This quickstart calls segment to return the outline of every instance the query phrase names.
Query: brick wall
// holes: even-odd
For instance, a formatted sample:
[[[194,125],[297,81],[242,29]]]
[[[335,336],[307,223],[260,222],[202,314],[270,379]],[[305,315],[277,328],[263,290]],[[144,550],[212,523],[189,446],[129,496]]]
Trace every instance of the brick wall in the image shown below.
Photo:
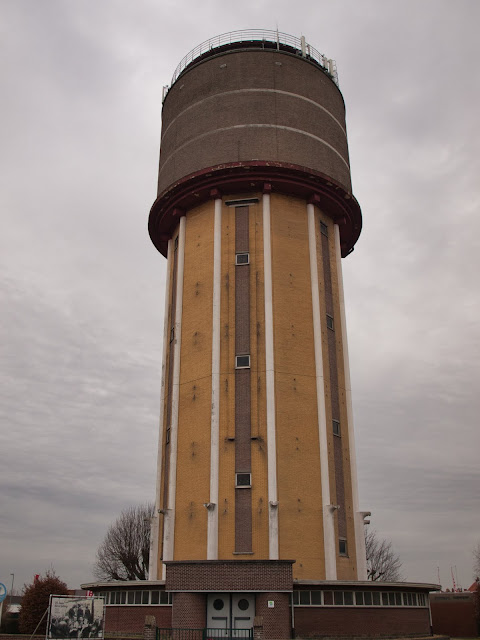
[[[427,608],[382,608],[310,607],[295,607],[295,617],[294,624],[296,636],[302,638],[328,636],[342,636],[383,635],[387,636],[430,635],[430,628],[429,613]]]
[[[198,593],[188,592],[186,593],[176,593],[174,597],[172,624],[172,628],[186,628],[193,629],[204,628],[206,625],[206,601],[207,595],[204,593]]]
[[[263,620],[263,636],[266,640],[271,639],[282,639],[291,637],[290,593],[267,592],[269,593],[258,593],[256,596],[256,617],[260,616]],[[274,601],[274,608],[268,608],[268,600]]]
[[[283,591],[289,591],[293,588],[292,567],[293,560],[269,561],[252,560],[232,561],[213,561],[167,562],[166,583],[164,588],[168,591],[226,591],[256,591],[260,590]]]
[[[157,626],[164,628],[170,628],[172,617],[172,606],[161,606],[157,607],[153,606],[131,606],[122,605],[118,606],[106,606],[105,633],[142,633],[146,616],[149,615],[155,617]]]
[[[437,594],[431,598],[432,627],[435,634],[444,634],[454,637],[477,637],[479,633],[475,614],[475,610],[473,594],[462,594]]]

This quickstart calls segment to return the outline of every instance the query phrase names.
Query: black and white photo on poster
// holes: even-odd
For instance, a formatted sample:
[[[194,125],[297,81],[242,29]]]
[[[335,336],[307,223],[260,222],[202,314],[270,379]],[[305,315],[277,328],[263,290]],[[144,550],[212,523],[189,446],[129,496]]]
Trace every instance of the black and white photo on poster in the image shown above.
[[[103,638],[104,632],[104,620],[105,614],[104,599],[96,597],[84,597],[58,596],[52,595],[50,599],[49,618],[47,628],[47,640],[51,639],[64,640],[75,638]]]

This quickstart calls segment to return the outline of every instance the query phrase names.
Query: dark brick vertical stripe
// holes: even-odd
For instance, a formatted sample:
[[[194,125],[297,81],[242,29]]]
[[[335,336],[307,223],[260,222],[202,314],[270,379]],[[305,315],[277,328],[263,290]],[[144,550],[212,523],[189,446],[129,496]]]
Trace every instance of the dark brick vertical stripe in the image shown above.
[[[171,299],[169,314],[169,336],[168,359],[167,384],[166,430],[165,431],[163,475],[163,503],[162,508],[168,508],[168,498],[170,458],[170,437],[172,406],[173,378],[174,358],[174,348],[176,336],[174,334],[176,307],[177,270],[178,266],[178,235],[174,240],[174,250],[172,274]]]
[[[251,468],[251,444],[250,440],[251,436],[250,430],[251,424],[251,401],[250,378],[250,369],[241,369],[236,371],[235,381],[236,383],[235,406],[235,472],[250,472]]]
[[[252,551],[252,501],[251,488],[235,489],[235,548],[236,552],[244,552],[248,553]]]
[[[250,265],[237,265],[235,273],[235,350],[237,355],[250,353],[250,315],[249,292],[249,285]]]
[[[251,473],[251,373],[250,369],[235,370],[235,472]],[[235,271],[235,355],[250,354],[250,265],[236,265]],[[251,488],[244,488],[235,490],[235,552],[250,552],[252,548],[252,533]],[[245,206],[240,206],[235,208],[235,253],[249,252],[249,208]]]
[[[237,355],[250,353],[250,300],[249,291],[250,269],[249,265],[237,265],[235,272],[235,351]],[[235,208],[235,253],[249,252],[249,208],[245,206]]]
[[[249,206],[239,206],[235,208],[235,249],[236,253],[245,252],[249,251]]]
[[[338,533],[339,537],[346,538],[347,534],[345,503],[345,492],[342,443],[341,438],[334,436],[333,440],[334,454],[334,469],[336,502],[341,508],[337,511]],[[335,331],[340,330],[340,318],[334,318],[334,329],[327,329],[328,351],[332,420],[340,420],[340,408]],[[324,278],[326,314],[334,317],[333,297],[328,237],[322,234],[321,238],[322,244],[322,255]],[[332,424],[328,424],[326,429],[332,431]],[[347,425],[341,425],[341,429],[345,429]],[[321,322],[326,322],[325,317]]]

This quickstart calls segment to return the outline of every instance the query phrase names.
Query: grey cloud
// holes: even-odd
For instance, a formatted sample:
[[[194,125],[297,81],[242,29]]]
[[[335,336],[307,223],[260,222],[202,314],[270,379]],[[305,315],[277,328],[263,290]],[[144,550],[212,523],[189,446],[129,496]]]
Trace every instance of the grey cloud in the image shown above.
[[[107,527],[123,507],[154,497],[162,334],[164,260],[153,250],[146,229],[147,213],[155,197],[162,90],[183,55],[212,35],[240,28],[275,28],[306,37],[317,49],[336,59],[346,105],[354,192],[362,207],[365,226],[354,253],[344,261],[344,270],[361,506],[373,510],[372,526],[395,542],[404,562],[406,579],[436,581],[438,567],[447,586],[450,566],[455,564],[465,587],[471,576],[471,549],[476,543],[480,511],[477,493],[479,335],[478,326],[479,221],[478,24],[480,5],[476,2],[357,0],[292,4],[266,0],[232,8],[215,0],[199,5],[187,4],[180,17],[173,2],[105,0],[101,3],[67,3],[62,0],[4,2],[2,39],[7,63],[2,69],[3,101],[0,208],[3,232],[0,236],[1,303],[0,414],[3,431],[0,476],[2,492],[0,565],[17,574],[20,585],[53,563],[72,588],[89,579],[95,551]]]

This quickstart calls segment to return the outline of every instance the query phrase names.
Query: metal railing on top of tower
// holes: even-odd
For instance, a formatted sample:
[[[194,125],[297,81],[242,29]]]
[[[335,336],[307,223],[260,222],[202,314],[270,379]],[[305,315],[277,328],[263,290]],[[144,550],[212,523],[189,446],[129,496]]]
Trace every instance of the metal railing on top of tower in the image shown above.
[[[247,43],[249,42],[265,46],[265,43],[275,44],[278,50],[283,46],[289,47],[305,58],[319,64],[338,86],[338,75],[335,61],[318,52],[314,47],[307,43],[304,36],[299,38],[285,33],[273,30],[242,30],[221,34],[203,42],[190,51],[180,62],[174,72],[170,87],[175,82],[186,67],[198,58],[210,52],[211,50],[235,43]]]

